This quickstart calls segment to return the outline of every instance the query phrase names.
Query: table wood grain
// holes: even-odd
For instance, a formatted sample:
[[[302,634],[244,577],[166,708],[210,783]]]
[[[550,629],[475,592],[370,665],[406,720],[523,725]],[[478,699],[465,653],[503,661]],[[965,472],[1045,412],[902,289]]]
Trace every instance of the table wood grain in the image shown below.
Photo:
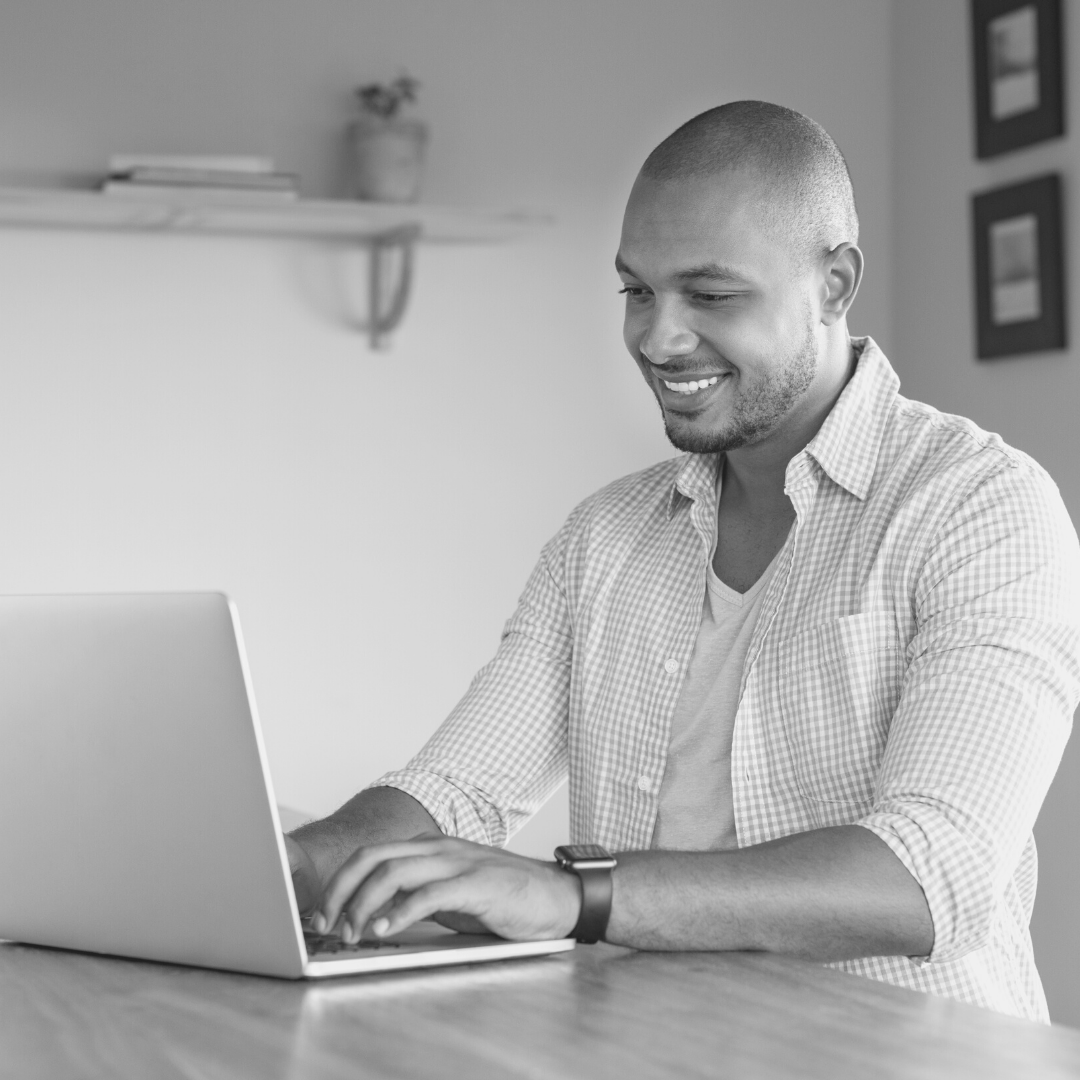
[[[326,1078],[575,1078],[728,1077],[737,1078],[981,1080],[1080,1077],[1080,1031],[1042,1026],[785,958],[754,954],[648,954],[600,945],[553,957],[301,983],[73,953],[0,943],[0,1076],[23,1079],[181,1080],[322,1080]]]

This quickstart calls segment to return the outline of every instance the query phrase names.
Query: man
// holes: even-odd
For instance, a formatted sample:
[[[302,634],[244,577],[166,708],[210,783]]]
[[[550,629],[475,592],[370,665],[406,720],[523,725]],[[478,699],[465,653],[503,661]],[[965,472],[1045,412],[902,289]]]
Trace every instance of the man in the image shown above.
[[[385,777],[325,820],[299,828],[288,841],[299,899],[317,929],[382,936],[435,913],[445,924],[519,938],[559,936],[606,923],[606,940],[638,948],[772,950],[835,963],[849,971],[1039,1019],[1047,1014],[1027,935],[1037,871],[1031,829],[1065,743],[1080,692],[1080,550],[1055,486],[1033,461],[971,423],[899,397],[897,377],[873,341],[849,338],[846,317],[864,272],[852,188],[842,155],[821,127],[800,114],[765,102],[734,102],[693,118],[650,154],[630,194],[617,260],[626,295],[625,342],[659,404],[669,439],[686,455],[613,483],[580,505],[544,550],[494,658],[409,768]],[[616,854],[610,897],[593,898],[587,876],[499,849],[568,774],[574,842],[602,844]]]

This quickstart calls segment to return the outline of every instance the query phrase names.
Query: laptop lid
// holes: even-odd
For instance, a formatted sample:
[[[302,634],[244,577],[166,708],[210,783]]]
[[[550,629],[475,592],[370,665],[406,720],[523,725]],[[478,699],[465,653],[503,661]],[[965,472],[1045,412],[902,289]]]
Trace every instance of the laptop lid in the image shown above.
[[[0,937],[61,947],[289,977],[301,975],[305,952],[233,607],[222,594],[0,597],[0,843]]]
[[[0,938],[88,951],[292,978],[325,976],[555,952],[574,947],[572,941],[516,942],[449,932],[431,924],[421,925],[366,951],[322,952],[309,958],[301,929],[235,607],[220,593],[0,597],[0,821]]]

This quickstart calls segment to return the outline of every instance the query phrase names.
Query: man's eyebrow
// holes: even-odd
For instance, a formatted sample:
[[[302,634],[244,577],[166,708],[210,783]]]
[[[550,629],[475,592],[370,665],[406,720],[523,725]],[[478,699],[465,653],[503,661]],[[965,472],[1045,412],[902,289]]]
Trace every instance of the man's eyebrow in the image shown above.
[[[703,279],[724,281],[739,284],[749,284],[748,279],[736,270],[730,267],[714,262],[710,262],[675,272],[674,277],[679,280],[686,281]]]
[[[701,280],[701,279],[726,282],[745,285],[750,283],[746,277],[734,269],[714,262],[711,262],[677,271],[672,276],[677,280],[682,281]],[[619,253],[615,258],[615,267],[617,271],[633,277],[639,276],[627,265]]]

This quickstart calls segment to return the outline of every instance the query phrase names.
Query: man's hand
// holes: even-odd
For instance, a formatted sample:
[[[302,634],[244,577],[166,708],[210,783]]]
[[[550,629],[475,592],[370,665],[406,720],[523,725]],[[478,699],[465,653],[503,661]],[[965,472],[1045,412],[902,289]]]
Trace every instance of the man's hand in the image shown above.
[[[298,909],[301,915],[309,914],[322,898],[324,880],[328,882],[350,855],[362,846],[407,839],[421,835],[441,836],[438,825],[422,805],[406,793],[391,787],[375,787],[360,792],[329,817],[303,825],[284,836]]]
[[[377,937],[399,932],[417,921],[430,916],[455,929],[479,929],[513,940],[537,940],[567,936],[577,923],[581,904],[580,880],[554,865],[463,840],[440,837],[419,837],[412,840],[360,848],[341,866],[326,888],[311,923],[316,931],[324,934],[337,926],[344,941],[357,942],[366,928]]]

